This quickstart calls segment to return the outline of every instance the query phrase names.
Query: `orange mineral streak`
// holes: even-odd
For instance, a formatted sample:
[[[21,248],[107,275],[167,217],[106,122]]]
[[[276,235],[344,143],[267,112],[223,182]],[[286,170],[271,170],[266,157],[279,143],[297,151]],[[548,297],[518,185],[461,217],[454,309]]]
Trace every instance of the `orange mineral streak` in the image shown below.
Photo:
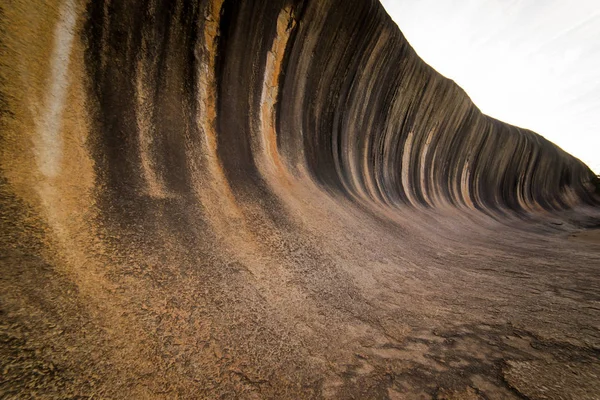
[[[276,108],[279,95],[279,87],[282,76],[285,51],[291,35],[297,24],[293,9],[288,5],[280,11],[277,21],[277,32],[267,56],[261,99],[260,120],[260,130],[253,133],[252,148],[259,171],[272,190],[286,208],[290,216],[299,222],[304,220],[303,216],[309,198],[322,195],[314,183],[310,174],[302,164],[296,166],[294,175],[288,169],[285,160],[279,152],[277,143]]]
[[[205,10],[205,17],[203,31],[203,42],[197,51],[200,66],[197,90],[198,124],[200,135],[200,140],[192,143],[187,147],[188,165],[191,171],[193,185],[195,193],[206,214],[208,223],[212,226],[212,230],[224,244],[223,252],[232,254],[246,264],[252,274],[260,274],[259,270],[251,269],[253,265],[264,271],[264,265],[257,265],[256,261],[258,252],[255,244],[259,241],[248,228],[243,210],[239,206],[228,181],[218,154],[217,130],[216,126],[217,112],[217,100],[215,71],[221,7],[224,0],[215,0],[207,3]]]
[[[188,151],[194,186],[196,194],[199,198],[211,217],[212,223],[225,226],[231,225],[229,229],[233,229],[236,222],[243,225],[243,219],[238,208],[217,153],[217,133],[216,129],[217,109],[216,81],[215,74],[217,43],[219,32],[220,11],[224,0],[214,0],[207,3],[205,11],[204,32],[203,31],[204,40],[198,52],[200,60],[200,66],[198,84],[198,124],[201,136],[199,147],[189,146]],[[200,159],[205,161],[206,172],[204,172]],[[214,201],[217,197],[221,201]]]
[[[218,155],[218,148],[216,123],[217,115],[217,102],[215,69],[220,18],[220,11],[224,0],[215,0],[208,3],[205,10],[204,41],[198,52],[200,59],[200,67],[198,83],[198,125],[200,129],[201,139],[198,147],[188,146],[188,153],[189,167],[192,173],[195,192],[207,215],[207,221],[213,226],[212,230],[224,244],[224,252],[230,252],[247,266],[252,274],[259,275],[266,273],[264,265],[256,262],[258,255],[258,250],[256,245],[259,241],[247,227],[244,211],[239,206],[230,186]]]
[[[296,24],[292,10],[289,6],[282,9],[277,20],[277,34],[274,39],[271,49],[267,55],[267,61],[264,80],[263,84],[260,121],[261,125],[261,131],[258,135],[258,140],[253,140],[253,149],[257,155],[257,164],[263,175],[268,181],[278,176],[278,183],[288,188],[290,184],[289,174],[283,164],[278,151],[277,144],[276,119],[275,109],[279,93],[279,83],[282,71],[282,65],[286,47],[291,33]]]

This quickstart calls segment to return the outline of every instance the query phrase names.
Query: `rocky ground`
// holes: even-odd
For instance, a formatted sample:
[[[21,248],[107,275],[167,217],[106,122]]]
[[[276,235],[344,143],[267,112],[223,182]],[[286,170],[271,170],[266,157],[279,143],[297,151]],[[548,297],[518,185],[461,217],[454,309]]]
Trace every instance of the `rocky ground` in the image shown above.
[[[600,391],[600,182],[586,165],[535,133],[503,123],[481,113],[462,89],[423,62],[376,0],[155,0],[149,1],[13,0],[0,2],[0,399],[598,399]]]
[[[2,244],[0,292],[2,301],[0,392],[2,398],[234,398],[547,399],[598,399],[600,366],[600,242],[591,240],[598,231],[566,216],[527,222],[514,218],[499,222],[479,214],[415,210],[393,217],[365,211],[332,197],[321,199],[319,206],[298,202],[290,213],[296,220],[276,220],[249,209],[242,210],[253,225],[226,239],[206,236],[188,205],[174,204],[156,213],[159,222],[145,227],[143,218],[127,229],[128,235],[103,240],[105,248],[83,264],[48,264],[49,255],[37,254],[45,235],[26,214],[16,223],[3,214],[3,231],[9,233]],[[192,221],[197,229],[178,230]],[[167,217],[172,207],[180,218]],[[253,235],[263,240],[243,242]]]

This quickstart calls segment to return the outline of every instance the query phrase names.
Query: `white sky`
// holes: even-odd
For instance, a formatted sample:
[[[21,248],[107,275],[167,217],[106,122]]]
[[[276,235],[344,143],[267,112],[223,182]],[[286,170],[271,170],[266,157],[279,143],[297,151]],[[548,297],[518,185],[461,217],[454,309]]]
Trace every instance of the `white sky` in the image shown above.
[[[461,86],[483,112],[495,118],[537,132],[588,164],[595,173],[600,174],[600,0],[381,0],[384,6],[419,55],[435,69]]]

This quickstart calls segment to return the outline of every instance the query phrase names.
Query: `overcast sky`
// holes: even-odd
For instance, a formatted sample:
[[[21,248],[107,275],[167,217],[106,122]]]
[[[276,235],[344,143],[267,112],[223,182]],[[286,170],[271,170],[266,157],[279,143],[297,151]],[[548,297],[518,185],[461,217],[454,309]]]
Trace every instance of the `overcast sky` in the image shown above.
[[[383,4],[421,58],[441,73],[461,86],[484,113],[509,123],[535,131],[582,160],[596,173],[600,175],[600,0],[382,0]]]

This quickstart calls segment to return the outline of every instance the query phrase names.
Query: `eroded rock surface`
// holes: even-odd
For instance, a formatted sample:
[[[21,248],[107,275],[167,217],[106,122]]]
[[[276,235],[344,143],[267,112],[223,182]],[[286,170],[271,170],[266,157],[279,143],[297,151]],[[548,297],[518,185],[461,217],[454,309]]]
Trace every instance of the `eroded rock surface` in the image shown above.
[[[600,341],[600,242],[592,229],[600,223],[598,180],[584,164],[535,133],[483,116],[460,88],[422,62],[377,1],[367,0],[43,1],[8,0],[0,4],[0,109],[1,113],[0,248],[0,398],[270,398],[411,399],[598,398]]]

